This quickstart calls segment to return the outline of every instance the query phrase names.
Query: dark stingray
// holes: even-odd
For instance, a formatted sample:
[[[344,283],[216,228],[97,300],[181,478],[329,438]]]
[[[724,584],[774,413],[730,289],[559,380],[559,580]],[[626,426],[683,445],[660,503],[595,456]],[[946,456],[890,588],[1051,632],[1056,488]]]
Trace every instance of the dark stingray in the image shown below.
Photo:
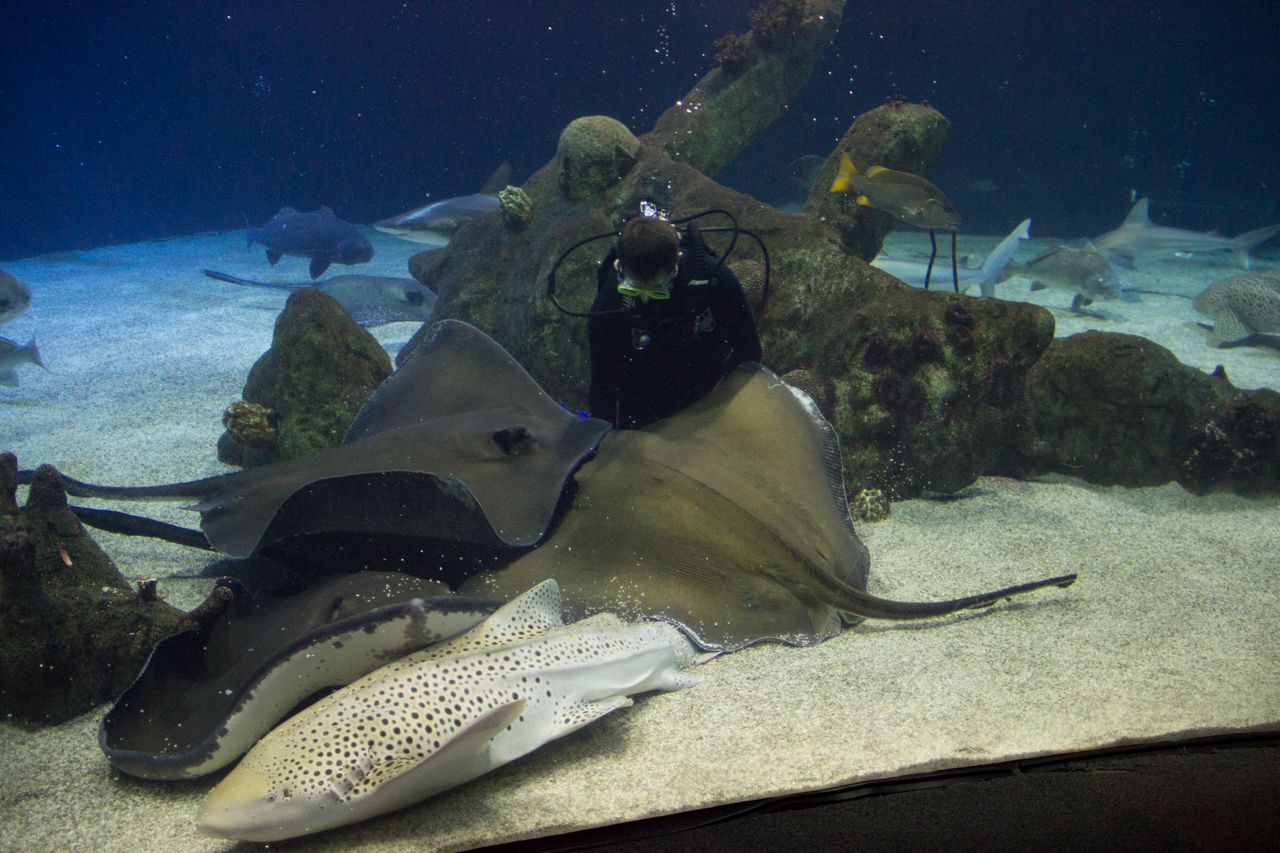
[[[368,327],[403,321],[424,322],[430,318],[437,298],[436,294],[414,279],[356,274],[339,275],[311,284],[281,284],[244,279],[207,269],[203,273],[212,279],[240,285],[293,291],[307,287],[314,287],[335,298],[360,325]]]
[[[1048,585],[1069,586],[1074,574],[957,600],[921,603],[887,601],[865,593],[870,558],[849,521],[837,438],[812,401],[757,364],[749,364],[731,373],[704,399],[680,413],[641,430],[611,432],[600,443],[597,456],[574,475],[579,487],[569,510],[545,543],[505,568],[483,573],[463,583],[462,590],[508,600],[548,576],[558,579],[572,620],[600,611],[669,619],[685,628],[703,648],[726,650],[769,639],[804,645],[835,635],[850,617],[919,619],[992,604],[1004,597]]]
[[[99,731],[99,744],[115,767],[132,775],[154,779],[175,779],[205,775],[235,760],[300,702],[320,690],[348,684],[395,659],[473,627],[497,609],[500,603],[450,594],[445,585],[395,573],[364,572],[328,581],[295,596],[283,597],[262,593],[252,597],[234,578],[221,579],[206,605],[202,627],[175,634],[158,644],[140,676],[104,718]]]
[[[418,537],[497,548],[532,547],[545,533],[567,479],[610,427],[602,420],[576,418],[547,396],[507,352],[477,329],[455,320],[436,324],[427,339],[365,403],[339,447],[307,457],[190,482],[150,487],[104,487],[63,478],[70,495],[130,500],[196,500],[205,537],[216,550],[241,558],[268,546],[288,547],[291,540],[327,534]]]

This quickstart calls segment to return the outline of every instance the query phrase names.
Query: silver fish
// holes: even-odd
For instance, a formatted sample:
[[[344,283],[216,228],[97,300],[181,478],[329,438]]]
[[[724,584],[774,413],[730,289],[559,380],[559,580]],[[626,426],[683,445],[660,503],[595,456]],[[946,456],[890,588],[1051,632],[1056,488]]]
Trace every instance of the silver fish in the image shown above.
[[[27,344],[21,346],[8,338],[0,337],[0,386],[9,387],[19,387],[20,383],[15,367],[24,364],[30,364],[44,368],[37,346],[33,337]]]
[[[1280,224],[1263,227],[1232,238],[1223,237],[1213,232],[1197,232],[1189,230],[1155,225],[1149,219],[1149,198],[1143,198],[1137,202],[1119,227],[1096,238],[1092,243],[1097,251],[1114,263],[1132,269],[1139,262],[1189,255],[1231,252],[1243,268],[1249,269],[1249,250],[1280,232]]]
[[[31,291],[23,282],[8,272],[0,270],[0,324],[8,322],[25,312],[31,306]]]
[[[1090,243],[1081,248],[1060,247],[1051,250],[1024,265],[1011,262],[1006,269],[1008,276],[1020,276],[1032,280],[1031,290],[1036,291],[1051,288],[1058,288],[1075,294],[1070,310],[1077,311],[1097,300],[1115,300],[1121,297],[1121,286],[1118,278],[1106,259],[1099,254]]]
[[[290,838],[356,822],[403,807],[463,783],[630,704],[629,695],[654,690],[677,690],[702,680],[680,670],[703,660],[680,630],[665,622],[626,624],[610,613],[601,613],[568,626],[562,625],[558,584],[549,579],[520,596],[464,635],[405,657],[328,696],[271,731],[211,793],[199,809],[200,830],[229,838],[263,842]]]

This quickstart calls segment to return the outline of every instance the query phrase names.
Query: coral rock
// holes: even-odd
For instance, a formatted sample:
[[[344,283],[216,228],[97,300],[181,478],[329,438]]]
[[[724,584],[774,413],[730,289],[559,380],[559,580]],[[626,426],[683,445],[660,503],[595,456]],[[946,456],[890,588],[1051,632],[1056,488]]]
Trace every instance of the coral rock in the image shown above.
[[[297,458],[337,446],[362,405],[392,370],[391,360],[373,335],[360,326],[334,298],[312,287],[293,292],[276,322],[271,348],[252,367],[242,393],[243,400],[276,414],[279,441],[256,448],[241,443],[230,430],[218,442],[219,459],[229,464],[249,466]]]
[[[597,195],[616,184],[634,165],[640,141],[621,122],[606,116],[589,116],[576,119],[567,126],[560,136],[556,155],[559,171],[561,189],[569,200],[578,200]]]

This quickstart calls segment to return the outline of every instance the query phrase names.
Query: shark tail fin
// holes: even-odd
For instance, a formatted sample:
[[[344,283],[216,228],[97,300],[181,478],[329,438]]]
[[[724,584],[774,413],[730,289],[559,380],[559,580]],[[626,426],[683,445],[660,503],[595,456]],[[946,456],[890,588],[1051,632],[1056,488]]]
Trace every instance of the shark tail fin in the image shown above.
[[[514,161],[510,157],[502,162],[479,190],[480,195],[497,195],[507,186],[511,184],[514,172]]]
[[[830,190],[832,192],[837,192],[845,190],[849,185],[850,178],[857,175],[857,170],[846,151],[841,153],[841,162],[836,176]]]
[[[31,364],[47,369],[41,359],[36,343],[34,335],[28,342],[28,343],[17,350],[17,353],[22,354]]]
[[[1032,219],[1026,219],[1019,224],[988,256],[981,266],[982,276],[980,283],[981,292],[983,297],[994,297],[996,284],[1001,274],[1022,240],[1029,239],[1029,229]]]
[[[1250,268],[1249,252],[1257,245],[1269,239],[1280,231],[1280,223],[1241,234],[1232,240],[1233,245],[1231,250],[1242,266],[1246,270]]]

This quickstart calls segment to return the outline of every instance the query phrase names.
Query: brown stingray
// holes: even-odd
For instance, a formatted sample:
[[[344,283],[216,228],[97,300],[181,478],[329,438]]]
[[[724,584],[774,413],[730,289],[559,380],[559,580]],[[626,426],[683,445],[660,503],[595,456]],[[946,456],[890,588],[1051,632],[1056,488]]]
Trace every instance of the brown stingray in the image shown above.
[[[399,657],[471,628],[492,613],[500,603],[450,594],[446,585],[397,573],[362,572],[328,581],[289,598],[263,593],[252,597],[234,578],[221,578],[209,600],[192,614],[199,627],[173,635],[157,645],[142,673],[104,718],[99,731],[99,745],[117,769],[144,778],[171,779],[205,775],[235,760],[301,701],[321,689],[345,685]]]
[[[341,446],[311,456],[186,483],[147,487],[104,487],[63,478],[69,495],[140,501],[194,499],[208,543],[223,553],[242,558],[264,547],[318,534],[362,534],[415,537],[498,547],[530,547],[544,535],[567,479],[610,427],[602,420],[576,418],[549,397],[497,343],[464,322],[446,321],[436,324],[422,345],[373,394],[356,417]]]
[[[864,593],[870,558],[848,519],[837,439],[812,402],[760,366],[751,363],[729,374],[708,397],[682,412],[641,430],[610,432],[600,443],[597,456],[574,475],[579,487],[571,507],[545,543],[505,568],[480,574],[463,584],[464,592],[507,600],[549,576],[558,580],[572,619],[605,610],[636,616],[663,617],[681,625],[706,649],[732,649],[767,639],[807,645],[840,632],[843,615],[896,619],[924,618],[991,604],[1009,595],[1050,584],[1067,586],[1074,575],[952,601],[921,603],[891,602]]]

